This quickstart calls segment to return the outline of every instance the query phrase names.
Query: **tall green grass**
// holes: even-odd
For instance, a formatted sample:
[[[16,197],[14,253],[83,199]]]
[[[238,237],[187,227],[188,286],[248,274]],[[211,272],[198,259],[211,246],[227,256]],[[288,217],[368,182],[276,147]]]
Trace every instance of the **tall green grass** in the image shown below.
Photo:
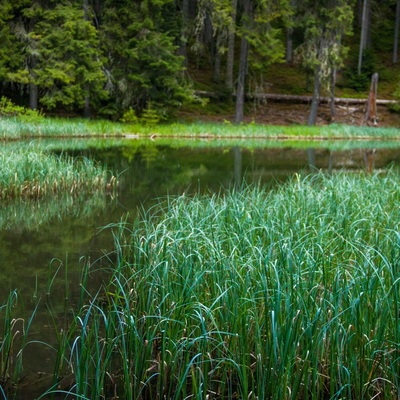
[[[399,136],[399,130],[395,128],[377,128],[342,125],[316,126],[291,125],[287,126],[274,126],[251,123],[247,124],[236,125],[229,123],[208,123],[204,122],[184,123],[178,122],[174,123],[150,125],[143,124],[114,122],[107,120],[99,120],[51,118],[39,118],[34,121],[27,120],[23,118],[14,117],[0,119],[0,139],[6,140],[41,137],[89,137],[93,136],[100,137],[152,137],[196,138],[209,139],[227,138],[244,139],[249,138],[266,139],[291,139],[295,138],[316,139],[329,139],[333,140],[344,139],[388,139],[397,140]]]
[[[116,183],[116,178],[110,175],[105,168],[97,165],[87,158],[76,158],[56,155],[48,152],[39,146],[32,145],[28,146],[22,145],[18,147],[4,147],[0,153],[0,163],[2,167],[0,171],[0,200],[6,200],[23,197],[36,199],[51,194],[63,192],[68,192],[73,195],[77,195],[82,191],[89,192],[107,188],[112,189]]]
[[[88,301],[75,315],[74,321],[60,342],[55,384],[46,394],[61,392],[84,399],[105,398],[144,399],[392,399],[400,397],[400,199],[398,170],[390,170],[386,174],[374,175],[351,174],[296,176],[289,183],[270,191],[256,186],[237,188],[221,195],[168,198],[132,226],[122,223],[112,227],[116,251],[108,256],[114,261],[111,278],[102,291],[88,297]],[[59,385],[72,380],[72,385]]]

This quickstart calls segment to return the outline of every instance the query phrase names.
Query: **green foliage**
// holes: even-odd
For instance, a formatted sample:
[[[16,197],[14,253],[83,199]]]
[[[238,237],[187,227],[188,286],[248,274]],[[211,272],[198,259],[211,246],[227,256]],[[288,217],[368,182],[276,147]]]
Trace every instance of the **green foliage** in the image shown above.
[[[331,90],[331,79],[332,75],[336,69],[342,67],[348,50],[343,44],[344,37],[350,35],[352,31],[353,11],[351,6],[347,0],[321,1],[310,0],[303,3],[300,7],[300,25],[304,27],[305,32],[303,44],[297,49],[299,55],[306,70],[312,71],[324,88]]]
[[[43,120],[44,115],[42,111],[36,110],[32,110],[22,106],[17,105],[7,98],[3,96],[0,100],[0,116],[10,117],[14,116],[25,122],[39,122]]]
[[[112,97],[120,109],[127,110],[131,107],[139,114],[146,109],[149,101],[163,118],[180,107],[183,103],[191,98],[191,93],[184,79],[184,72],[183,57],[176,55],[177,48],[174,44],[175,38],[170,31],[164,31],[166,23],[164,16],[174,5],[168,0],[157,1],[146,0],[139,3],[123,2],[118,4],[118,9],[114,6],[112,1],[106,2],[102,14],[103,23],[101,27],[101,35],[105,51],[113,62],[105,65],[110,72],[110,82],[112,86]]]
[[[154,126],[159,123],[162,118],[156,109],[154,109],[151,102],[149,102],[146,107],[143,111],[140,120],[144,125],[153,126]]]
[[[138,121],[138,119],[136,113],[132,108],[133,107],[129,107],[129,109],[123,113],[123,115],[120,120],[125,123],[137,123]]]
[[[344,69],[344,76],[346,80],[346,86],[347,86],[357,91],[365,91],[369,86],[371,79],[372,74],[376,71],[376,58],[373,51],[367,48],[363,52],[363,56],[362,60],[361,73],[358,73],[357,61],[353,56],[348,67]]]

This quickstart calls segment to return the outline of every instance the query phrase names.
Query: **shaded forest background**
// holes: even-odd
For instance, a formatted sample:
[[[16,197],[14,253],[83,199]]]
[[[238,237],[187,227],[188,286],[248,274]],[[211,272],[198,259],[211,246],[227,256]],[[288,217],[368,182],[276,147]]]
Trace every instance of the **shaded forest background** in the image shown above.
[[[0,94],[17,104],[40,110],[47,114],[110,118],[116,120],[133,121],[138,118],[168,120],[176,116],[203,113],[210,115],[232,115],[232,121],[240,122],[257,108],[268,114],[268,106],[261,100],[254,100],[254,94],[270,93],[310,95],[307,116],[302,122],[313,124],[317,122],[321,96],[362,97],[367,95],[371,74],[379,72],[379,97],[388,99],[400,97],[399,78],[398,34],[400,29],[400,0],[249,0],[77,0],[65,1],[43,0],[3,0],[0,5]],[[332,101],[325,111],[327,120],[336,120],[337,109]],[[205,91],[213,96],[198,96]],[[346,115],[353,115],[347,108]]]

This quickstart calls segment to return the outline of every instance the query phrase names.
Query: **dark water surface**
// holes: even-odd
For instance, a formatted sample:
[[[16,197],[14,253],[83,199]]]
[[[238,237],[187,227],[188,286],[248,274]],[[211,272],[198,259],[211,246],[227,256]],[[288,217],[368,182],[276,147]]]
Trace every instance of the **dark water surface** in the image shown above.
[[[206,144],[200,146],[165,144],[158,145],[151,142],[126,141],[83,146],[82,149],[68,150],[59,148],[57,143],[47,145],[56,152],[64,151],[77,156],[84,155],[105,164],[119,175],[119,188],[116,194],[104,194],[87,198],[46,199],[38,203],[21,203],[2,205],[0,212],[0,305],[4,302],[11,290],[18,289],[22,300],[18,305],[26,316],[40,303],[31,329],[32,337],[48,343],[54,343],[54,322],[49,316],[49,308],[58,321],[68,323],[68,310],[78,303],[80,292],[79,280],[83,269],[90,262],[93,276],[92,287],[99,286],[101,277],[96,271],[109,266],[113,256],[108,254],[113,250],[112,228],[101,229],[110,224],[116,223],[127,216],[132,219],[139,209],[146,209],[168,194],[173,195],[198,192],[216,192],[240,183],[244,180],[248,183],[259,182],[273,185],[300,171],[311,172],[321,169],[332,171],[346,169],[361,171],[385,168],[392,164],[400,164],[400,148],[336,150],[288,147],[247,149],[236,146],[211,147]],[[51,372],[54,351],[32,344],[24,356],[24,368],[35,373]],[[28,384],[19,398],[31,398],[33,388],[28,389]],[[0,318],[0,339],[2,335],[2,322]]]

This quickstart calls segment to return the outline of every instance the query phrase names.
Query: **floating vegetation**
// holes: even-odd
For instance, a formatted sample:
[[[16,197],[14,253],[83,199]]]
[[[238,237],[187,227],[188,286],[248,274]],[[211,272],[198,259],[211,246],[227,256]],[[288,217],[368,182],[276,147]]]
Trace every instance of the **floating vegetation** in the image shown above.
[[[88,158],[76,158],[53,154],[38,146],[31,145],[27,146],[22,145],[18,147],[3,147],[0,153],[0,162],[2,166],[0,173],[0,200],[9,200],[17,198],[24,198],[37,199],[52,194],[67,192],[71,195],[77,195],[82,192],[91,193],[100,190],[113,190],[117,185],[116,176],[111,176],[105,168],[97,165]]]

